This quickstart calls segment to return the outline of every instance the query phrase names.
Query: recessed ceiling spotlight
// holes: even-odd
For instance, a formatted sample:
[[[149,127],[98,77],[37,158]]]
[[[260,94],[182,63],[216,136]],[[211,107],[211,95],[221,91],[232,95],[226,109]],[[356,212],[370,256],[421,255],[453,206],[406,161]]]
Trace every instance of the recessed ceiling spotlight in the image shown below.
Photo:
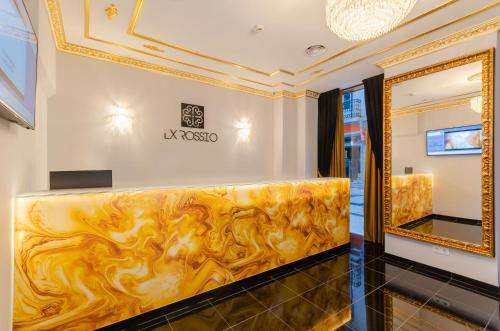
[[[312,57],[319,56],[325,53],[327,49],[324,45],[311,45],[313,46],[309,46],[305,51],[305,54]]]

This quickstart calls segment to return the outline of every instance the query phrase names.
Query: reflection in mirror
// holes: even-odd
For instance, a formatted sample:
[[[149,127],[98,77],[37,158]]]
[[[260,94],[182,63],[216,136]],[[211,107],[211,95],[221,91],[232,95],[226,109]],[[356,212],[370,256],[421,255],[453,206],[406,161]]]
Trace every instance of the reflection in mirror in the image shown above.
[[[392,226],[424,234],[480,245],[482,241],[481,164],[482,144],[482,61],[477,61],[400,82],[392,86]]]

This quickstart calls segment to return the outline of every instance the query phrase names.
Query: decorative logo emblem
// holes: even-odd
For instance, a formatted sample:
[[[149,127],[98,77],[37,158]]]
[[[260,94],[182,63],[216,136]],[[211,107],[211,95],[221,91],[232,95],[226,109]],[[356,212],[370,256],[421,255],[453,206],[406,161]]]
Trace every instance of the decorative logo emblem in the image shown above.
[[[181,103],[181,126],[184,127],[204,129],[204,108],[203,106]]]

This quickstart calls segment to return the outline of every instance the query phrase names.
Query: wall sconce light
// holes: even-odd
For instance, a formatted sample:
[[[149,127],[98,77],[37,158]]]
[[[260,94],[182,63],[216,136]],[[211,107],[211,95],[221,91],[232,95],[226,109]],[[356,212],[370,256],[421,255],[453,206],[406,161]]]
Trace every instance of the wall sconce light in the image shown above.
[[[251,125],[247,118],[243,118],[238,121],[235,126],[238,130],[238,140],[241,141],[248,141],[250,136],[251,130]]]
[[[132,132],[134,118],[130,109],[124,108],[125,107],[115,106],[111,112],[109,119],[109,127],[111,131],[120,134],[128,134]]]
[[[478,113],[482,113],[482,96],[477,96],[470,99],[470,107],[474,112]]]

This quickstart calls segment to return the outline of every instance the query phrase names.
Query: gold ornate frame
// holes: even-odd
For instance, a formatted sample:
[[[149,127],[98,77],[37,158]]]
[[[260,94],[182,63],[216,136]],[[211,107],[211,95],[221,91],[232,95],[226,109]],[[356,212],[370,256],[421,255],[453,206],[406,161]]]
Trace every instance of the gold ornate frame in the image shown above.
[[[388,233],[463,250],[487,256],[494,256],[494,198],[493,175],[493,123],[494,49],[492,48],[484,51],[443,62],[403,74],[388,78],[384,80],[383,131],[383,209],[384,231]],[[438,236],[421,233],[392,226],[391,176],[392,172],[392,135],[391,120],[392,86],[398,83],[478,61],[482,61],[482,85],[483,107],[482,117],[483,133],[482,172],[482,244],[478,245]]]

